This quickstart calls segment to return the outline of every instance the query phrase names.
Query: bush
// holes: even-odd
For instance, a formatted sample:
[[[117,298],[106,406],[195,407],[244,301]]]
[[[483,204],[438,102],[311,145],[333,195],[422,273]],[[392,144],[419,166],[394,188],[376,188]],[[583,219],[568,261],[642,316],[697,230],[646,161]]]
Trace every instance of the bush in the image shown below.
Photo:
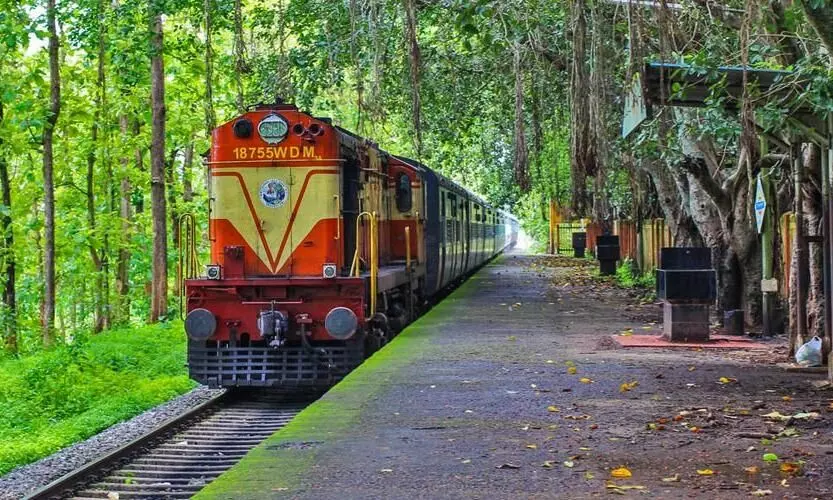
[[[634,263],[631,259],[626,259],[621,262],[616,271],[616,280],[619,285],[626,288],[635,288],[654,289],[656,285],[655,277],[652,273],[646,274],[639,274]]]
[[[0,475],[16,467],[37,460],[189,390],[196,385],[187,376],[185,335],[180,321],[140,327],[113,330],[94,336],[77,338],[74,343],[18,359],[0,360]]]

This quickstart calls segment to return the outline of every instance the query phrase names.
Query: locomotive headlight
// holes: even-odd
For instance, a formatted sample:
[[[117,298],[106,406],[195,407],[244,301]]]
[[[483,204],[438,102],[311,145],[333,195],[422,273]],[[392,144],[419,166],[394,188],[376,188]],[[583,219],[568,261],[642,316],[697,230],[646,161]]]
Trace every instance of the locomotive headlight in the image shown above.
[[[199,341],[204,341],[213,335],[216,330],[217,323],[216,318],[211,312],[203,308],[198,308],[189,312],[185,320],[185,329],[187,334],[191,339]]]
[[[346,340],[354,335],[358,326],[358,319],[355,313],[350,309],[346,307],[334,307],[327,315],[325,319],[325,328],[331,336],[339,340]]]
[[[335,278],[337,275],[337,266],[334,264],[323,264],[322,274],[324,278]]]
[[[261,138],[268,144],[276,144],[282,141],[286,136],[289,130],[288,123],[282,116],[275,114],[271,114],[263,119],[258,126],[258,132]]]
[[[208,279],[213,280],[221,280],[221,266],[216,264],[206,265],[206,275]]]

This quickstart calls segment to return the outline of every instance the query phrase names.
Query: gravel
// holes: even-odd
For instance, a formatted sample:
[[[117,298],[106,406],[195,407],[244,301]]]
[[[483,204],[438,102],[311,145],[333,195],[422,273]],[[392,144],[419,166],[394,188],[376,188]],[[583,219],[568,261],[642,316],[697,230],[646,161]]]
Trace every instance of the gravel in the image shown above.
[[[168,402],[153,408],[127,421],[117,424],[86,440],[70,446],[52,455],[31,464],[16,468],[0,478],[0,500],[19,499],[41,487],[83,465],[143,435],[168,420],[209,399],[222,391],[201,386]]]

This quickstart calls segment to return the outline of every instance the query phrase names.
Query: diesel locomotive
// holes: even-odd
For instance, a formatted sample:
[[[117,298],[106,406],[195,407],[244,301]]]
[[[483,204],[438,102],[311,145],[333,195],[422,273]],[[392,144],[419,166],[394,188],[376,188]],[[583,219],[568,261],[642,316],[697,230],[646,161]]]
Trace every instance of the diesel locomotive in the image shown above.
[[[260,105],[215,129],[207,162],[210,181],[209,233],[211,261],[202,276],[185,280],[184,303],[190,376],[211,387],[328,385],[338,380],[412,321],[431,300],[516,242],[519,225],[515,218],[419,162],[385,152],[373,142],[287,104]]]

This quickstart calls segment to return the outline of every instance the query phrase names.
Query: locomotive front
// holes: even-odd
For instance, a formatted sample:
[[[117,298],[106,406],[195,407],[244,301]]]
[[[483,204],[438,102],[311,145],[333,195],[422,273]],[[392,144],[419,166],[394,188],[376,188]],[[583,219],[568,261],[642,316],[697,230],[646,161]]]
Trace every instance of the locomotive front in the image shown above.
[[[261,106],[215,129],[208,163],[211,189],[210,221],[211,261],[203,278],[186,280],[187,314],[185,323],[191,378],[211,386],[325,385],[359,364],[363,358],[364,281],[345,272],[344,224],[342,220],[343,166],[336,129],[326,121],[314,118],[289,105]]]

